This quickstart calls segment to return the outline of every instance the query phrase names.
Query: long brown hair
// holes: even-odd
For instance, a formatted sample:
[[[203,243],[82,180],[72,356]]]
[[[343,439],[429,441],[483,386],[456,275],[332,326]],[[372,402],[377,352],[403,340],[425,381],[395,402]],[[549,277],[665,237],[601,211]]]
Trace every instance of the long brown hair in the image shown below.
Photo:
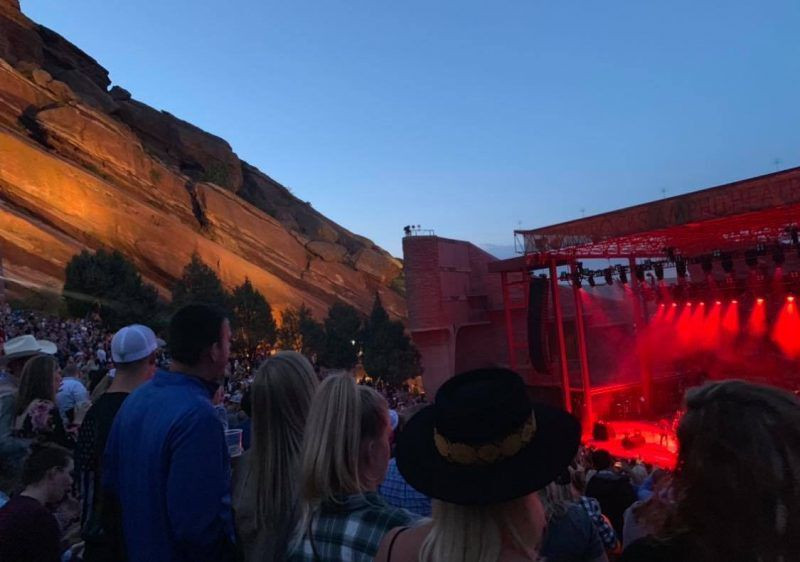
[[[16,404],[16,417],[22,414],[35,398],[55,402],[54,375],[59,365],[53,356],[44,354],[39,354],[28,359],[21,372],[19,388]]]
[[[704,561],[748,561],[771,562],[800,560],[800,401],[793,395],[779,389],[735,380],[711,384],[690,391],[687,396],[687,410],[678,428],[680,448],[675,484],[678,496],[677,517],[673,525],[686,533]]]

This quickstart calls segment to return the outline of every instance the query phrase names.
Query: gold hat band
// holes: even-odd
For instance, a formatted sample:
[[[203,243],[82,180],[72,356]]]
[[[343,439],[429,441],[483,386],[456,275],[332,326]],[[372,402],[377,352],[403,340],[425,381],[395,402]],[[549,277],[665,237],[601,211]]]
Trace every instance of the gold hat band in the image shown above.
[[[477,445],[453,442],[444,437],[434,427],[434,443],[439,454],[447,460],[456,464],[465,465],[489,465],[514,456],[533,439],[536,432],[536,422],[534,413],[532,410],[530,417],[514,432],[503,438],[487,443]]]

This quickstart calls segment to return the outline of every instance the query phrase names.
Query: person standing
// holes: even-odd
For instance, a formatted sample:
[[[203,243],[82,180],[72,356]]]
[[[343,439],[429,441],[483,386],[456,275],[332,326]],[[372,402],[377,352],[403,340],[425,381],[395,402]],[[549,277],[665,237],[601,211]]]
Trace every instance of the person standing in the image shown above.
[[[125,399],[137,388],[152,378],[155,371],[155,363],[156,351],[158,347],[156,337],[151,329],[143,325],[132,325],[121,328],[114,336],[111,343],[111,356],[117,367],[117,374],[107,392],[101,395],[88,411],[80,428],[75,451],[75,475],[83,504],[82,515],[82,523],[85,531],[97,524],[92,516],[99,503],[99,495],[102,458],[113,422]]]
[[[300,490],[301,517],[292,546],[286,559],[292,562],[337,562],[343,560],[361,562],[373,561],[383,535],[394,527],[412,524],[419,518],[407,511],[390,506],[376,492],[385,477],[389,461],[391,428],[386,401],[376,390],[364,385],[357,385],[353,377],[347,372],[327,377],[320,385],[312,401],[303,439]]]
[[[37,340],[33,335],[23,335],[5,341],[3,345],[3,355],[0,359],[0,368],[3,372],[0,376],[0,456],[7,464],[7,475],[0,484],[0,492],[10,495],[18,486],[24,459],[28,451],[27,440],[16,438],[13,434],[13,429],[16,416],[16,403],[19,390],[19,381],[23,367],[29,358],[38,354],[54,355],[58,348],[53,342],[45,340]]]
[[[61,558],[62,549],[60,528],[56,518],[46,505],[59,503],[66,495],[72,484],[71,474],[73,463],[70,452],[66,449],[55,444],[35,445],[25,462],[23,470],[23,491],[9,500],[0,510],[0,560],[11,562],[58,562]]]
[[[283,561],[298,517],[298,497],[300,457],[306,420],[319,381],[308,359],[296,351],[282,351],[264,362],[257,371],[252,386],[253,442],[251,449],[244,453],[235,473],[234,502],[237,530],[245,561]]]
[[[171,371],[158,371],[153,379],[140,387],[126,399],[113,424],[103,461],[104,510],[114,513],[119,509],[125,554],[129,560],[186,561],[198,562],[230,560],[234,555],[234,534],[230,486],[230,460],[223,430],[211,401],[224,376],[230,353],[231,330],[225,314],[216,308],[201,304],[190,304],[177,311],[169,322],[168,343],[172,359]]]
[[[88,391],[82,382],[78,379],[78,367],[75,362],[71,362],[66,365],[62,371],[62,379],[55,398],[63,423],[67,425],[73,422],[76,409],[90,402],[90,396]]]

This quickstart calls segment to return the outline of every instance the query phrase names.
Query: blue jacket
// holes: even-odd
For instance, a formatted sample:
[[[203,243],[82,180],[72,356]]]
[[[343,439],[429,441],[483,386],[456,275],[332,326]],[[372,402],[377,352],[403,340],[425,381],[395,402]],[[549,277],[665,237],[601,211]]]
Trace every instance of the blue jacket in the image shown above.
[[[197,562],[226,559],[232,550],[234,536],[230,489],[230,461],[222,426],[211,403],[213,386],[200,379],[179,373],[159,371],[151,381],[143,385],[127,398],[115,419],[105,451],[102,480],[104,489],[118,500],[122,511],[122,527],[128,560],[132,562],[188,561]]]

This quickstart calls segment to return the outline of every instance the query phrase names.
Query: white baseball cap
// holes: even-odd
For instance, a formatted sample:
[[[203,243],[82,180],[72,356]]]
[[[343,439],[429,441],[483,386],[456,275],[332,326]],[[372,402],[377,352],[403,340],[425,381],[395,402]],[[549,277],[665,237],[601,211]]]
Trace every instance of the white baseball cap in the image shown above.
[[[135,324],[121,328],[113,337],[111,343],[111,354],[114,362],[122,364],[129,363],[143,359],[153,353],[159,346],[155,334],[149,327],[139,324]]]

